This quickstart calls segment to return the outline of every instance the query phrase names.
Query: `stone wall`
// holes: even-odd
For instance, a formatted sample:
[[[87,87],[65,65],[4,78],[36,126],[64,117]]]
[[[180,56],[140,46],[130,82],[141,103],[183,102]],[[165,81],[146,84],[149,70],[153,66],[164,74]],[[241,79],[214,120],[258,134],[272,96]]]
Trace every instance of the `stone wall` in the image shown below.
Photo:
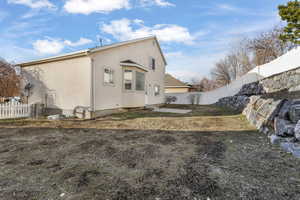
[[[270,93],[274,93],[285,90],[295,91],[300,90],[300,67],[295,69],[278,74],[263,79],[259,81],[243,85],[242,89],[236,94],[236,96],[240,96],[244,95],[248,96],[265,94]]]
[[[272,76],[253,83],[245,84],[236,95],[229,97],[222,98],[215,104],[217,105],[230,108],[236,110],[242,111],[250,100],[246,97],[250,97],[254,95],[264,95],[269,96],[266,94],[274,94],[279,93],[283,91],[288,91],[292,92],[300,90],[300,67],[295,69],[278,74]]]
[[[274,121],[275,119],[278,115],[281,109],[284,102],[284,100],[276,100],[268,98],[266,99],[260,96],[253,96],[249,98],[250,100],[246,107],[243,111],[243,113],[251,124],[255,126],[259,130],[264,133],[271,133],[274,129]]]
[[[222,107],[226,107],[232,109],[236,111],[238,111],[242,112],[245,107],[246,107],[250,100],[248,96],[242,95],[244,96],[236,96],[226,97],[219,100],[215,105]]]
[[[244,110],[243,113],[252,125],[253,124],[259,131],[269,135],[272,143],[280,145],[284,150],[290,153],[299,158],[300,158],[300,100],[284,100],[268,98],[264,98],[261,96],[250,96],[250,102]]]
[[[261,80],[259,82],[260,87],[264,87],[263,88],[266,93],[272,93],[287,89],[293,89],[300,85],[300,67],[297,68],[289,71],[288,71],[278,74],[272,76]]]
[[[262,84],[258,81],[256,82],[255,82],[243,85],[241,89],[235,96],[249,96],[256,95],[265,94],[266,92]]]
[[[285,150],[300,158],[300,100],[294,100],[291,98],[291,94],[299,99],[300,95],[300,68],[277,74],[259,81],[244,85],[238,93],[234,96],[222,98],[216,104],[216,105],[230,108],[236,110],[243,111],[244,114],[249,122],[253,125],[261,132],[268,134],[272,143],[280,144]]]

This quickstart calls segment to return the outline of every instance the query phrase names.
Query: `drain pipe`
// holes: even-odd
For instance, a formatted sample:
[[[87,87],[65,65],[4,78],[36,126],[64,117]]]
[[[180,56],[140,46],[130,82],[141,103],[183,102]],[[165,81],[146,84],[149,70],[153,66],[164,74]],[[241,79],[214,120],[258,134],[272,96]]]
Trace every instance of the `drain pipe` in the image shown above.
[[[91,108],[92,112],[95,112],[95,66],[94,62],[95,63],[93,58],[91,58],[91,92],[90,90],[91,94]]]

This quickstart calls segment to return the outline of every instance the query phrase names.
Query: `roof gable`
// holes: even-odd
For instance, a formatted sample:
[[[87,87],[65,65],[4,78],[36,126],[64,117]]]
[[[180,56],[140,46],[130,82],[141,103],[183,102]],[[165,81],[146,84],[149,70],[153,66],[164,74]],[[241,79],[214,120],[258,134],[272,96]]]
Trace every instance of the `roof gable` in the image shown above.
[[[169,74],[166,74],[165,77],[165,87],[191,87],[181,81],[175,78]]]
[[[75,52],[61,55],[32,61],[21,63],[17,64],[22,67],[38,64],[44,63],[51,62],[68,59],[85,56],[91,55],[89,54],[93,53],[98,52],[109,49],[114,48],[120,47],[126,45],[144,41],[152,39],[154,39],[157,44],[156,46],[157,46],[165,64],[166,66],[167,64],[167,63],[156,36],[153,36],[149,37],[137,39],[117,43],[100,47],[93,48]]]

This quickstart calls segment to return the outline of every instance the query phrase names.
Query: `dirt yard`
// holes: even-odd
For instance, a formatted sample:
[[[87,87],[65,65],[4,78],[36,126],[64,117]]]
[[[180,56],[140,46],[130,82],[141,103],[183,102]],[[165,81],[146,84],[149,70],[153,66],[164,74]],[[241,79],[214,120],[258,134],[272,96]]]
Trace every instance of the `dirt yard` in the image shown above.
[[[20,120],[8,120],[0,122],[0,188],[0,199],[7,200],[129,200],[180,200],[249,199],[296,200],[300,199],[300,160],[282,151],[278,147],[270,145],[266,136],[259,133],[249,126],[242,116],[210,106],[208,107],[192,107],[193,112],[185,115],[179,115],[160,113],[152,113],[148,111],[134,111],[91,121],[81,121],[71,120],[59,122]]]

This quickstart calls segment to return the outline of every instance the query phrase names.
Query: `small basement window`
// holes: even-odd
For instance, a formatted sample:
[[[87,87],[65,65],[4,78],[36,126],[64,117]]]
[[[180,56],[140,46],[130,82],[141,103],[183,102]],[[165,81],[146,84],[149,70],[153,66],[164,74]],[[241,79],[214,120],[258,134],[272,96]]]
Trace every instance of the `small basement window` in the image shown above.
[[[144,91],[145,89],[145,74],[141,72],[138,72],[137,70],[136,75],[136,90],[139,91]]]
[[[114,77],[114,72],[113,70],[109,68],[105,68],[104,71],[104,83],[107,84],[114,84],[114,79],[113,75]]]
[[[125,90],[132,90],[133,88],[132,89],[133,85],[133,71],[131,70],[124,70],[124,86]]]

